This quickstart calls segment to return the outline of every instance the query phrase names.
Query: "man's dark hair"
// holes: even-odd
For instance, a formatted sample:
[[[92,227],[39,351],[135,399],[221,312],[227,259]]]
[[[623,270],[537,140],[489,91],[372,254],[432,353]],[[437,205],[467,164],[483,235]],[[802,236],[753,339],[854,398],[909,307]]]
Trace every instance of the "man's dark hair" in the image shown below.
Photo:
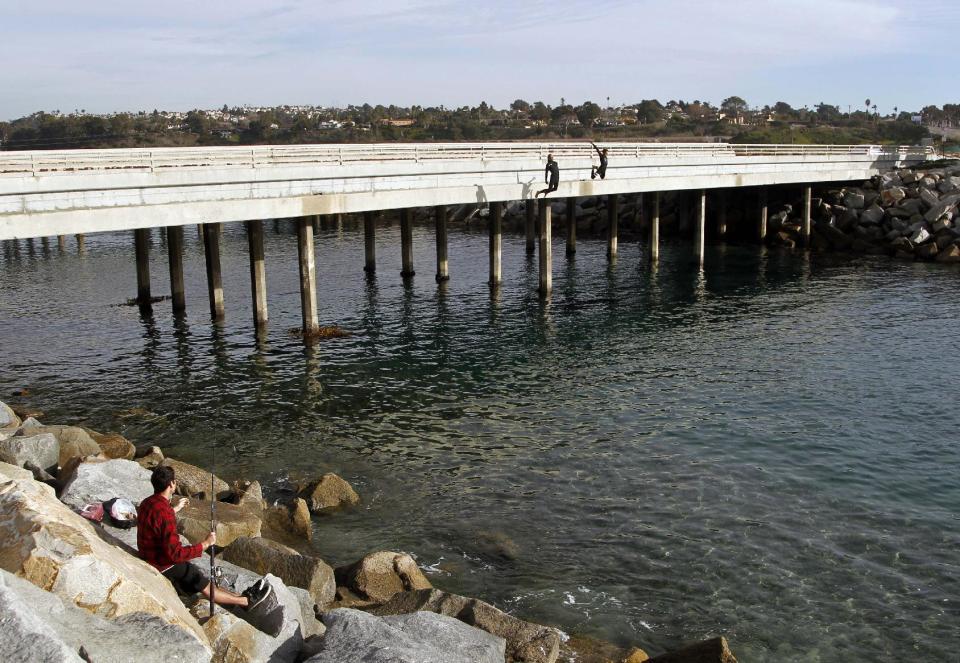
[[[155,493],[159,493],[165,490],[175,478],[175,473],[173,467],[165,465],[161,465],[154,468],[151,475],[151,482],[154,489]]]

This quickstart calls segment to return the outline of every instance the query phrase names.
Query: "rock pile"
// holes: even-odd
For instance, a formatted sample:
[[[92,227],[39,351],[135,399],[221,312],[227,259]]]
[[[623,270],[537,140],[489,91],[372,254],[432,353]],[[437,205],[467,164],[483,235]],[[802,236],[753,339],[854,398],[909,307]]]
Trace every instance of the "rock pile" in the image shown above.
[[[116,660],[211,661],[215,663],[333,663],[363,660],[372,663],[456,662],[555,663],[560,655],[562,635],[557,629],[526,622],[482,601],[435,590],[410,554],[378,551],[334,570],[327,562],[265,537],[280,530],[286,539],[304,543],[312,534],[311,512],[318,514],[355,505],[361,499],[346,481],[330,473],[306,483],[294,499],[268,507],[257,481],[238,481],[232,486],[200,468],[166,457],[158,447],[137,447],[120,435],[71,426],[43,426],[33,418],[22,420],[0,401],[0,632],[0,658],[7,660],[67,661]],[[217,501],[220,585],[239,593],[264,576],[281,604],[266,624],[258,624],[242,610],[217,609],[211,618],[205,598],[179,596],[171,583],[136,555],[136,529],[119,529],[80,517],[82,506],[121,496],[137,503],[151,494],[150,469],[160,463],[174,466],[180,490],[192,500],[177,516],[182,541],[198,542],[209,530],[210,497]],[[692,650],[692,657],[680,656],[669,661],[734,661],[725,646]],[[636,648],[615,659],[634,663],[648,658]],[[207,573],[209,557],[190,561]],[[565,659],[589,663],[592,659],[572,654]]]
[[[923,169],[903,169],[876,176],[858,187],[847,187],[828,191],[821,200],[814,200],[811,249],[849,251],[871,255],[885,255],[904,260],[921,260],[954,263],[960,262],[960,229],[956,228],[960,201],[960,165],[948,165],[943,167]],[[771,244],[792,247],[800,243],[801,224],[790,205],[770,218],[768,226],[768,240]]]

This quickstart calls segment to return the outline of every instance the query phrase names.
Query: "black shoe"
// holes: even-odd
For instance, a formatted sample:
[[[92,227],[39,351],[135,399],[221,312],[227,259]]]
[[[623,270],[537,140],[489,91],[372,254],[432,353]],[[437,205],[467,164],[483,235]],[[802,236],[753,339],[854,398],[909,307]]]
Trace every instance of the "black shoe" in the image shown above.
[[[595,179],[596,177],[596,170],[594,169],[592,169],[591,174],[591,179]]]
[[[242,595],[248,599],[247,611],[252,611],[261,606],[264,602],[268,600],[273,592],[272,586],[265,582],[262,578],[246,589]]]

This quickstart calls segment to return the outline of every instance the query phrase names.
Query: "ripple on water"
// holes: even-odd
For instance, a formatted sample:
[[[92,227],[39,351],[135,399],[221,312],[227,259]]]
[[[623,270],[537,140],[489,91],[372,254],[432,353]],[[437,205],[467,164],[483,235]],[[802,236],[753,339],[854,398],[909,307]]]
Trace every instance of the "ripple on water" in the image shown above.
[[[584,239],[571,263],[555,245],[554,294],[548,305],[536,296],[537,264],[524,255],[522,238],[505,237],[502,289],[493,297],[486,285],[485,237],[476,231],[451,234],[451,282],[439,291],[430,274],[433,235],[425,226],[414,233],[419,275],[406,287],[397,276],[399,233],[393,225],[378,232],[379,271],[373,280],[362,277],[362,243],[358,228],[321,232],[317,240],[321,322],[340,324],[354,335],[307,349],[286,331],[300,323],[295,238],[285,225],[266,235],[271,331],[262,345],[251,334],[245,236],[228,226],[222,242],[228,320],[219,328],[208,323],[201,246],[187,233],[187,319],[175,322],[162,302],[150,317],[118,304],[130,296],[135,282],[129,237],[90,236],[85,255],[4,250],[0,269],[0,396],[26,385],[51,419],[78,421],[156,443],[185,460],[206,464],[216,443],[220,475],[263,477],[272,490],[299,475],[333,470],[356,484],[365,501],[358,509],[317,520],[316,551],[338,565],[375,549],[410,550],[439,586],[493,601],[519,615],[658,652],[694,638],[725,633],[742,661],[947,660],[960,648],[960,478],[950,332],[958,325],[954,272],[940,266],[764,252],[748,247],[713,247],[703,274],[689,267],[687,245],[665,243],[659,269],[647,267],[636,244],[624,243],[617,266],[607,268],[604,243]],[[163,244],[154,234],[153,274],[165,274]],[[509,555],[499,554],[489,538],[510,542]],[[157,416],[117,416],[137,406]]]

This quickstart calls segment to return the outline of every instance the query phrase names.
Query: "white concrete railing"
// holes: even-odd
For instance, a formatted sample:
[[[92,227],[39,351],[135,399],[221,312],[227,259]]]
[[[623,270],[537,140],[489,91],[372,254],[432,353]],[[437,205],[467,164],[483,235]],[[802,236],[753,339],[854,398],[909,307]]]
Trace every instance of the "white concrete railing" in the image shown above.
[[[75,174],[79,172],[130,171],[151,172],[203,168],[254,168],[354,165],[403,162],[544,160],[549,152],[560,162],[566,159],[588,159],[595,153],[589,143],[381,143],[290,146],[130,149],[0,152],[0,176]],[[612,163],[618,159],[722,157],[783,156],[813,157],[868,156],[886,159],[926,158],[934,153],[931,147],[863,145],[798,145],[703,143],[603,143],[601,147],[608,148]]]

